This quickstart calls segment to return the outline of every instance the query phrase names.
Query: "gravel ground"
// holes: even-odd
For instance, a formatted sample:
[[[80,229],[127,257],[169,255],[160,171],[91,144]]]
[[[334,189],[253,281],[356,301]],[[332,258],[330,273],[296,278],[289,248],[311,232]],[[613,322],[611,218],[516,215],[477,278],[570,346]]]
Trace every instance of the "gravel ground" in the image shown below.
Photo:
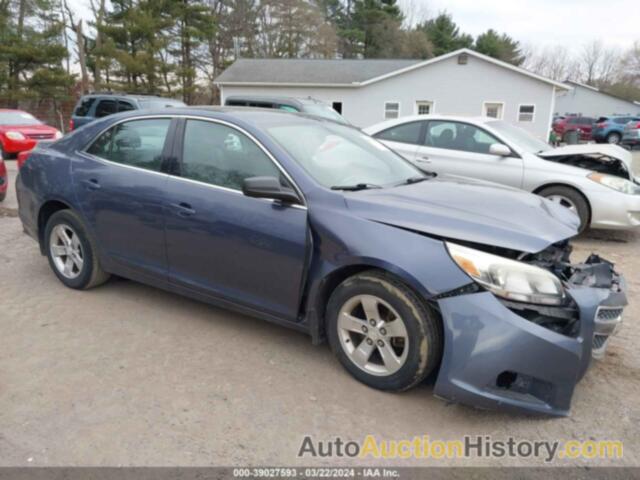
[[[257,465],[362,464],[353,460],[312,460],[295,458],[304,435],[310,434],[319,440],[345,439],[361,440],[369,433],[381,439],[401,439],[428,434],[432,439],[457,439],[464,435],[492,435],[494,439],[565,440],[613,439],[625,441],[623,460],[557,461],[556,465],[640,465],[640,326],[638,322],[640,286],[640,233],[589,233],[576,240],[575,260],[595,251],[614,261],[628,279],[631,301],[623,331],[611,340],[607,358],[594,364],[575,392],[571,417],[559,419],[540,418],[481,411],[444,402],[432,397],[432,385],[427,383],[405,394],[389,394],[372,390],[349,378],[325,346],[313,347],[305,335],[122,279],[85,293],[67,289],[56,279],[33,241],[22,233],[19,219],[10,216],[13,198],[0,206],[0,465]],[[397,465],[541,465],[541,459],[473,459],[388,462]]]

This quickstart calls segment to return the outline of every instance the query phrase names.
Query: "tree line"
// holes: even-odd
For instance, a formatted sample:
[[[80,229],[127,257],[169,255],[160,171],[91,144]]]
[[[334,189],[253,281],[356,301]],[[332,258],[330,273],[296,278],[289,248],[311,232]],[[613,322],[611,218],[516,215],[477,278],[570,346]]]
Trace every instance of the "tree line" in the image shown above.
[[[56,103],[76,94],[96,89],[165,95],[183,99],[187,103],[213,103],[218,99],[213,80],[237,58],[405,58],[426,59],[465,47],[559,80],[570,78],[607,89],[627,97],[640,97],[640,42],[627,52],[610,51],[598,42],[586,45],[579,56],[562,47],[538,49],[523,45],[515,39],[492,28],[475,37],[462,31],[450,14],[444,12],[432,17],[417,14],[414,8],[402,9],[396,0],[84,0],[91,13],[90,18],[82,19],[69,0],[0,0],[0,102],[14,107],[23,99],[46,98]]]

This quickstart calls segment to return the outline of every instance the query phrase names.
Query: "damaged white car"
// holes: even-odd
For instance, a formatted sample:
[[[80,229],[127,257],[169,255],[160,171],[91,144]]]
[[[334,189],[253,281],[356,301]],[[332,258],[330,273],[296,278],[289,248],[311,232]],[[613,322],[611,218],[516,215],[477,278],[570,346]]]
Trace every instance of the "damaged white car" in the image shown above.
[[[380,140],[424,170],[441,174],[463,176],[490,181],[526,190],[563,205],[576,213],[580,219],[580,231],[587,227],[609,229],[628,229],[640,226],[640,182],[633,174],[631,153],[615,145],[586,144],[553,148],[524,130],[503,121],[490,118],[475,118],[429,115],[421,115],[389,121],[366,128],[366,132]]]

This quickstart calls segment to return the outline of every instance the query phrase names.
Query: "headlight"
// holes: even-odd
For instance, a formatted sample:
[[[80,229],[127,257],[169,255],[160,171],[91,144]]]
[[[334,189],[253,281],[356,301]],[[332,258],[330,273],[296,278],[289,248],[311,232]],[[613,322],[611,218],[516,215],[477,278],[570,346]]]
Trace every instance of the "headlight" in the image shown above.
[[[474,280],[496,295],[509,300],[548,305],[559,305],[563,303],[565,298],[564,289],[560,281],[556,276],[544,269],[470,248],[446,242],[449,253],[458,266]]]
[[[586,176],[593,181],[617,191],[627,194],[635,194],[640,193],[640,189],[631,181],[618,177],[594,172]]]
[[[54,139],[61,139],[63,136],[62,132],[61,132],[58,130],[57,129],[54,135]]]
[[[16,131],[9,131],[4,135],[8,138],[12,140],[25,140],[25,136],[21,133]]]

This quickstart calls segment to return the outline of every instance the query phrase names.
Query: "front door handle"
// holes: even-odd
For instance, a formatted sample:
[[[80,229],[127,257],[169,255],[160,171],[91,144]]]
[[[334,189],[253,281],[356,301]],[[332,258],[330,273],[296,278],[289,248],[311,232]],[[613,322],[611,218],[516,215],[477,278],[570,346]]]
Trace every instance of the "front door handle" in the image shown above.
[[[181,202],[177,204],[171,204],[170,206],[175,209],[178,215],[182,217],[188,217],[193,215],[197,212],[193,209],[191,205],[185,202]]]
[[[431,163],[431,159],[427,156],[420,156],[415,160],[421,163]]]
[[[82,182],[88,190],[90,190],[95,191],[100,189],[101,187],[97,179],[91,178],[93,179],[87,179]]]

